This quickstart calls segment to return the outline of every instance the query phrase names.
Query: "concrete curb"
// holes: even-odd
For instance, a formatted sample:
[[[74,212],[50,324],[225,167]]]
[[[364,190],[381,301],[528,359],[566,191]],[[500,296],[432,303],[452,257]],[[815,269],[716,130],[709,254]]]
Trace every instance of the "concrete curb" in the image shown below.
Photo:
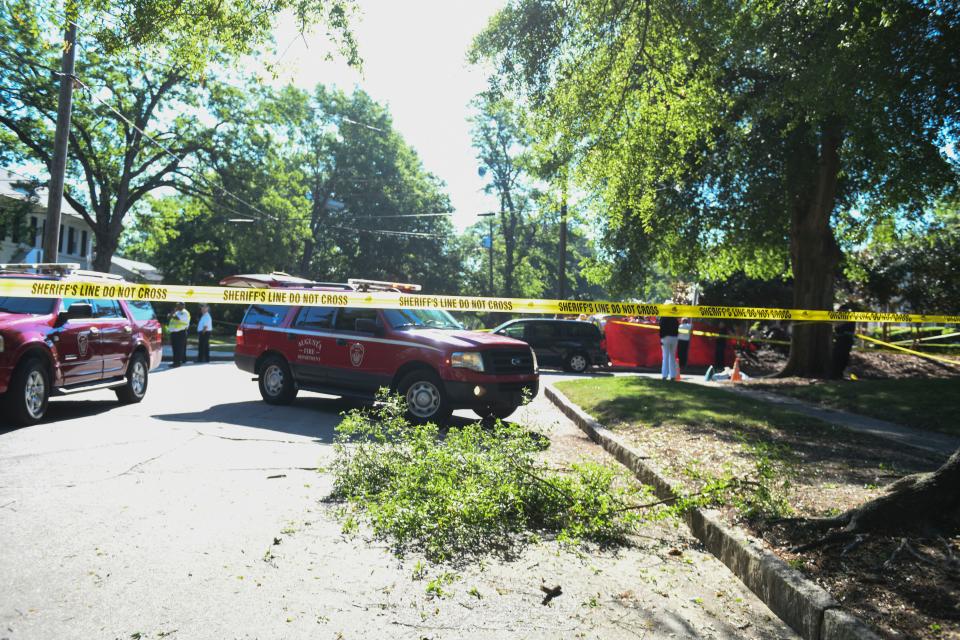
[[[703,509],[693,509],[686,518],[692,533],[777,615],[806,640],[880,640],[879,636],[860,620],[839,608],[840,604],[828,593],[756,542],[749,540],[742,530],[728,526],[717,512]],[[590,416],[551,384],[545,384],[544,394],[592,439],[633,472],[640,481],[653,487],[658,497],[664,499],[680,495],[680,490],[660,474],[647,458]]]

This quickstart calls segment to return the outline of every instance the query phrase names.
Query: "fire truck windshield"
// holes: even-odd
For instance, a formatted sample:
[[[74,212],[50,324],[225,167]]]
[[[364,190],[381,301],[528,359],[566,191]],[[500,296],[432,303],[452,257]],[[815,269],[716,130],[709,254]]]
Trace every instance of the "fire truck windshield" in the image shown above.
[[[43,315],[52,313],[54,304],[54,299],[46,298],[30,298],[8,297],[0,297],[0,312],[5,313]]]
[[[382,312],[393,329],[410,328],[433,328],[459,330],[463,328],[446,310],[420,309],[386,309]]]

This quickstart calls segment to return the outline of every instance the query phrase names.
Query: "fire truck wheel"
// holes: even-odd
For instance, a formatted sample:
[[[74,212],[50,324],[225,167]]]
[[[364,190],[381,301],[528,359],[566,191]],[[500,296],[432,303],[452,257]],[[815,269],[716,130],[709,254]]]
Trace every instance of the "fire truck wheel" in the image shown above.
[[[290,404],[297,395],[297,391],[290,368],[283,359],[277,356],[269,356],[262,362],[258,379],[259,387],[262,397],[268,404],[283,405]]]
[[[478,416],[485,420],[496,419],[506,419],[516,411],[517,407],[513,406],[497,406],[493,407],[487,407],[475,410]]]
[[[148,382],[148,372],[149,368],[146,357],[143,353],[137,352],[131,358],[128,367],[125,385],[115,390],[116,395],[119,401],[126,404],[138,403],[143,399],[146,393]]]
[[[437,375],[431,371],[423,370],[416,370],[403,377],[400,381],[397,388],[399,393],[405,398],[407,418],[414,422],[422,423],[427,422],[439,423],[448,419],[452,412],[441,381]]]
[[[30,425],[38,423],[44,416],[47,408],[50,391],[50,380],[46,365],[39,358],[33,357],[22,361],[14,372],[5,397],[4,412],[14,424],[23,425]]]

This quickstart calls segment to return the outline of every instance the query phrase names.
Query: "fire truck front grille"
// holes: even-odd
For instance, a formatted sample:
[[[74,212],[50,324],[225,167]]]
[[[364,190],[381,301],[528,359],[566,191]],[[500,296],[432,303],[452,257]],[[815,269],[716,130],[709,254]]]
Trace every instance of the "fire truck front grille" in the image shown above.
[[[498,374],[502,375],[507,374],[533,374],[533,359],[529,349],[520,350],[504,349],[484,352],[484,364],[487,373]]]

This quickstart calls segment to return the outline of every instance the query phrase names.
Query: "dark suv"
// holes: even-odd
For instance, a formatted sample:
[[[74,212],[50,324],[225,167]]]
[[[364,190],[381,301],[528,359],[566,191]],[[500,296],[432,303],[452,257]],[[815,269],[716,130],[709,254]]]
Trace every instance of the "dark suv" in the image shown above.
[[[371,400],[380,388],[387,388],[405,397],[408,418],[417,421],[444,421],[454,409],[469,408],[482,417],[506,418],[526,400],[537,395],[539,382],[536,357],[526,344],[500,335],[467,331],[446,311],[426,308],[385,309],[348,307],[344,292],[376,290],[418,292],[419,286],[351,279],[346,284],[314,282],[280,273],[239,275],[226,278],[220,284],[233,287],[282,288],[301,291],[323,306],[282,306],[256,303],[250,306],[237,332],[235,362],[240,369],[257,375],[262,399],[271,404],[290,404],[300,389]]]
[[[26,425],[38,422],[44,417],[50,396],[107,388],[114,389],[119,400],[128,403],[138,402],[146,395],[148,371],[160,364],[162,329],[149,302],[94,299],[79,297],[0,297],[0,399],[3,405],[3,417],[17,424]],[[50,285],[51,291],[69,287],[71,282],[100,282],[115,284],[124,281],[118,276],[74,269],[77,265],[52,264],[48,265],[0,265],[0,278],[23,279]]]
[[[532,318],[509,321],[493,329],[493,333],[522,340],[533,348],[541,366],[561,367],[565,370],[580,373],[585,371],[591,366],[607,366],[609,360],[600,331],[594,324],[582,321],[541,318]]]

